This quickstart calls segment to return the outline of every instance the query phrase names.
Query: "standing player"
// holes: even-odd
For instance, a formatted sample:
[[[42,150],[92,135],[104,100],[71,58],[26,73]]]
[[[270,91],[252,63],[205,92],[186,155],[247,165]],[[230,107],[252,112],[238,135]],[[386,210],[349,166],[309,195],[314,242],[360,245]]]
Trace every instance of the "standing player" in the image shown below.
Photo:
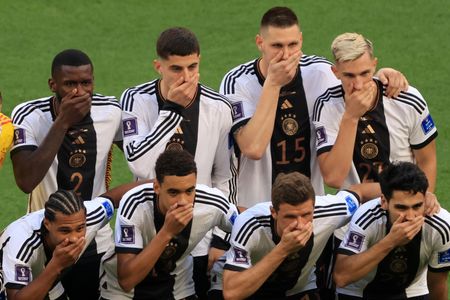
[[[442,300],[447,299],[448,288],[447,283],[448,272],[450,268],[450,213],[444,209],[432,217],[424,216],[424,207],[425,195],[428,188],[427,177],[417,166],[409,162],[399,162],[386,167],[380,175],[380,183],[383,195],[381,200],[373,200],[360,207],[353,217],[348,230],[338,252],[334,275],[335,280],[338,287],[339,299],[424,299]]]
[[[114,189],[91,201],[84,201],[73,191],[59,190],[51,195],[45,205],[45,209],[28,214],[9,225],[3,233],[0,240],[0,260],[8,299],[12,300],[25,299],[66,299],[66,295],[72,299],[93,299],[99,293],[84,288],[84,286],[78,286],[79,292],[74,295],[62,287],[61,281],[74,280],[79,280],[73,277],[74,270],[77,266],[79,257],[86,251],[89,244],[96,236],[96,232],[107,225],[124,192],[140,183],[131,183]],[[98,281],[98,272],[91,272],[82,274],[87,280]]]
[[[121,201],[116,222],[117,281],[111,272],[107,273],[108,279],[102,292],[102,298],[110,299],[196,299],[192,277],[193,267],[190,252],[211,228],[218,226],[222,229],[230,232],[233,222],[237,215],[237,208],[228,201],[220,191],[200,184],[196,184],[197,169],[193,156],[186,151],[177,151],[169,150],[162,153],[157,159],[155,168],[156,178],[154,183],[145,184],[129,191]]]
[[[375,184],[355,186],[348,191],[340,191],[336,195],[316,196],[310,181],[307,177],[297,172],[286,174],[278,174],[272,189],[272,201],[258,204],[248,209],[239,215],[234,224],[230,242],[232,247],[227,251],[226,260],[223,272],[223,292],[225,299],[292,299],[304,299],[318,299],[314,273],[314,266],[317,259],[335,228],[343,225],[348,221],[359,205],[360,196],[370,199],[380,194],[379,186]],[[212,280],[220,281],[220,270]],[[218,287],[213,284],[213,289]]]
[[[154,62],[154,66],[161,78],[127,89],[121,96],[124,145],[125,156],[132,173],[139,178],[155,178],[154,167],[157,156],[166,149],[185,149],[194,156],[198,167],[197,183],[218,188],[234,203],[236,190],[232,175],[233,164],[231,160],[232,152],[229,143],[229,133],[232,123],[231,106],[225,98],[199,82],[200,47],[196,36],[186,28],[175,27],[163,31],[159,37],[156,46],[158,58]],[[208,249],[210,238],[206,238],[193,253],[195,257],[195,270],[197,295],[205,299],[208,281],[206,277],[208,257]]]
[[[72,189],[86,201],[105,192],[108,178],[109,152],[114,140],[120,140],[120,123],[121,111],[120,106],[114,97],[107,97],[93,93],[94,85],[93,64],[86,54],[78,50],[68,49],[56,55],[52,63],[51,74],[48,84],[54,95],[20,104],[13,110],[12,117],[15,129],[13,146],[11,152],[15,178],[18,185],[24,192],[30,193],[28,211],[34,211],[43,208],[50,194],[59,189]],[[80,275],[76,285],[64,287],[75,292],[80,291],[79,286],[98,292],[98,281],[84,281],[83,273],[98,272],[100,257],[112,245],[112,231],[110,226],[105,226],[90,246],[79,263]],[[86,269],[82,269],[83,264]]]
[[[256,45],[261,53],[261,57],[236,67],[227,74],[222,81],[220,91],[233,102],[234,122],[232,132],[241,153],[239,168],[239,206],[249,207],[265,199],[270,199],[272,182],[279,172],[299,171],[309,177],[317,194],[323,194],[323,181],[315,157],[315,136],[310,120],[314,102],[327,87],[339,84],[330,69],[330,63],[322,57],[302,55],[301,49],[303,40],[297,17],[293,11],[285,7],[274,7],[266,12],[262,18],[259,33],[256,37]],[[404,88],[407,84],[398,84],[404,80],[400,73],[387,70],[379,75],[387,82],[385,75],[390,75],[390,94],[398,94],[400,88]]]

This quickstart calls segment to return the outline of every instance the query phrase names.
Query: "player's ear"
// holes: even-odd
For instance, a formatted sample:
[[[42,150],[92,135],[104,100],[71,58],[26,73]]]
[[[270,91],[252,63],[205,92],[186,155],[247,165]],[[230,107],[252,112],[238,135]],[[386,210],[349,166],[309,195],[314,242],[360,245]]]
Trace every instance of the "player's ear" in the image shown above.
[[[257,47],[259,51],[262,51],[262,47],[263,39],[261,35],[259,34],[257,34],[255,40]]]
[[[276,219],[277,214],[275,208],[274,210],[273,206],[270,206],[271,216],[272,214],[273,219]]]
[[[54,79],[53,78],[49,78],[48,81],[48,85],[50,90],[54,93],[56,92],[56,83]]]
[[[46,218],[45,217],[43,221],[44,226],[48,232],[49,230],[50,232],[50,221]]]
[[[161,189],[159,181],[155,178],[154,181],[153,186],[155,193],[159,195],[160,191],[160,187]]]
[[[384,195],[382,195],[381,198],[381,208],[385,210],[388,210],[388,202]]]
[[[331,67],[332,72],[333,72],[337,79],[340,79],[340,77],[339,77],[337,68],[335,64],[334,63]]]
[[[154,59],[153,61],[153,65],[156,72],[160,75],[162,75],[161,68],[161,63],[158,59]]]

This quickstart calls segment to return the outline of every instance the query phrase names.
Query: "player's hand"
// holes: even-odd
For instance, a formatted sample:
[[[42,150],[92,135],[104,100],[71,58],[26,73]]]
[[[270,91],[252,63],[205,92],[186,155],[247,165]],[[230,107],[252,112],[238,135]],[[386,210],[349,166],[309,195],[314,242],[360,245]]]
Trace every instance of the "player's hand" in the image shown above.
[[[288,255],[297,251],[304,247],[312,235],[313,229],[311,221],[305,224],[300,224],[296,221],[294,221],[285,228],[282,235],[281,240],[279,244],[285,254]]]
[[[76,96],[77,92],[77,89],[74,89],[62,98],[59,108],[57,119],[59,118],[66,129],[82,120],[89,112],[91,108],[92,99],[90,94],[86,93],[80,96]]]
[[[286,57],[281,49],[276,56],[269,62],[268,71],[266,81],[273,85],[281,87],[289,83],[293,79],[296,74],[298,67],[300,58],[302,54],[301,49],[295,52]]]
[[[345,113],[352,118],[358,119],[362,116],[369,110],[370,110],[376,101],[375,96],[376,98],[377,88],[376,84],[372,79],[364,84],[362,90],[354,90],[352,85],[350,88],[353,91],[345,95]]]
[[[193,217],[193,204],[185,202],[178,202],[171,206],[168,210],[165,217],[165,221],[162,230],[164,230],[172,237],[176,235],[181,232],[192,219]]]
[[[378,76],[383,85],[387,85],[386,93],[388,97],[393,98],[399,95],[401,91],[407,91],[409,84],[405,76],[400,72],[394,69],[390,68],[381,68],[377,73]]]
[[[434,214],[438,213],[441,207],[435,194],[431,192],[426,192],[425,196],[425,200],[424,204],[425,214],[429,216],[433,216]]]
[[[208,258],[208,271],[210,271],[213,266],[213,265],[225,252],[225,250],[220,249],[212,247],[209,249]]]
[[[401,214],[393,224],[389,233],[387,236],[390,240],[394,246],[401,246],[406,244],[410,242],[421,229],[424,222],[424,216],[418,216],[408,221],[403,213]]]
[[[197,90],[198,85],[199,81],[199,73],[197,73],[192,76],[188,78],[182,76],[176,81],[171,85],[170,84],[167,99],[184,107],[185,107],[191,102],[194,97]]]
[[[67,238],[60,243],[55,247],[51,261],[53,263],[58,267],[59,271],[61,271],[75,263],[79,257],[85,245],[85,238],[81,237],[74,241],[70,241]]]

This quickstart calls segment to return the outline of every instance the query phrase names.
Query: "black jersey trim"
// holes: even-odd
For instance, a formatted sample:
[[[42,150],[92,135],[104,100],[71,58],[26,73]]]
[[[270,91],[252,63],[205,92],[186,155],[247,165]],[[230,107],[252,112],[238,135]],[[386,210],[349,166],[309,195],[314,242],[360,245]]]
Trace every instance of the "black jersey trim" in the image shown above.
[[[124,204],[119,214],[127,219],[131,219],[134,213],[134,212],[139,205],[146,202],[154,197],[154,191],[153,187],[148,187],[146,188],[140,189],[140,190],[132,194],[126,199],[125,200]]]
[[[300,60],[300,65],[303,67],[308,66],[314,64],[324,63],[328,65],[332,65],[332,63],[326,59],[326,58],[314,55],[302,55],[301,59]]]
[[[23,145],[25,146],[21,146],[14,148],[15,149],[11,150],[10,155],[11,157],[20,152],[26,150],[31,151],[35,151],[38,147],[39,146],[31,145]]]
[[[336,253],[339,254],[345,255],[349,256],[357,254],[357,253],[351,251],[347,249],[339,248],[337,250],[336,248]]]
[[[219,101],[223,103],[231,110],[232,108],[230,103],[226,97],[222,95],[210,88],[206,86],[202,85],[200,85],[200,94],[210,99]]]
[[[316,155],[318,156],[324,153],[330,152],[333,146],[334,145],[330,145],[322,147],[318,149],[317,149],[316,153],[317,153]]]
[[[209,193],[203,190],[196,190],[196,196],[195,201],[197,202],[215,206],[219,208],[224,214],[227,214],[230,206],[230,204],[228,200],[220,195]]]
[[[137,94],[147,94],[151,95],[155,94],[156,90],[156,84],[159,80],[154,80],[150,82],[149,82],[133,87],[126,89],[123,93],[121,97],[120,101],[122,108],[122,110],[127,112],[131,112],[133,111],[134,101],[134,95]]]
[[[235,271],[241,272],[246,270],[248,269],[244,268],[228,264],[225,264],[223,268],[227,270],[234,271]]]
[[[423,148],[433,141],[438,135],[438,133],[436,130],[427,140],[419,144],[415,145],[410,145],[411,148],[415,150],[418,150]]]
[[[434,268],[430,266],[428,266],[428,271],[435,273],[439,273],[446,272],[450,271],[450,266],[439,268]]]
[[[252,75],[255,74],[254,64],[256,60],[256,59],[241,65],[227,74],[224,79],[223,89],[225,95],[230,94],[234,94],[235,92],[235,85],[237,80],[241,75],[251,73]]]
[[[450,240],[450,226],[448,222],[436,215],[432,216],[433,217],[427,216],[425,218],[425,223],[429,225],[433,228],[440,234],[442,241],[443,245],[447,244]]]
[[[10,289],[19,290],[27,286],[25,285],[14,283],[12,283],[10,282],[5,284],[5,288]]]
[[[319,122],[320,120],[322,110],[326,102],[331,101],[336,98],[342,98],[344,95],[341,84],[327,89],[324,93],[317,98],[314,104],[313,109],[313,121]]]
[[[347,205],[344,203],[336,203],[332,204],[323,206],[315,206],[314,213],[314,219],[318,219],[320,218],[336,216],[347,215]]]
[[[25,118],[35,110],[40,110],[44,112],[49,112],[50,110],[50,105],[51,101],[50,100],[54,97],[50,97],[44,99],[34,100],[27,103],[18,109],[13,116],[12,119],[13,124],[21,124]]]
[[[40,234],[40,230],[35,230],[31,236],[23,242],[21,247],[18,253],[17,254],[16,258],[23,262],[27,263],[31,257],[35,249],[36,250],[40,246],[42,242]]]
[[[132,143],[128,144],[125,148],[127,153],[127,159],[130,163],[138,159],[147,153],[147,151],[155,146],[159,142],[168,134],[172,131],[174,131],[181,121],[182,120],[182,116],[174,112],[169,112],[167,118],[162,121],[155,130],[136,146]]]
[[[386,212],[385,210],[381,208],[381,204],[377,204],[374,208],[369,209],[355,221],[355,224],[359,226],[363,229],[365,230],[369,225],[378,219],[382,218],[382,217],[386,216]]]
[[[87,215],[86,222],[86,226],[92,226],[97,224],[103,222],[104,218],[104,211],[102,207],[98,207],[97,209],[91,212]]]
[[[122,247],[116,246],[115,248],[115,252],[118,253],[128,253],[139,254],[143,249],[138,248],[134,248]]]
[[[238,122],[231,127],[230,133],[232,133],[234,135],[239,128],[242,127],[248,123],[251,118],[250,116],[249,118],[243,119]]]
[[[263,227],[270,227],[270,216],[260,216],[258,217],[254,217],[246,221],[237,234],[235,240],[240,244],[244,246],[246,245],[249,239],[255,230],[256,231],[258,228]]]
[[[235,205],[237,206],[237,202],[238,202],[237,198],[238,184],[238,170],[236,164],[232,161],[233,159],[234,158],[230,157],[230,169],[232,177],[231,178],[228,183],[229,191],[229,201]]]
[[[120,104],[115,97],[111,96],[106,96],[99,94],[94,94],[92,98],[92,102],[91,102],[93,106],[113,106],[118,108],[121,109],[121,105]]]

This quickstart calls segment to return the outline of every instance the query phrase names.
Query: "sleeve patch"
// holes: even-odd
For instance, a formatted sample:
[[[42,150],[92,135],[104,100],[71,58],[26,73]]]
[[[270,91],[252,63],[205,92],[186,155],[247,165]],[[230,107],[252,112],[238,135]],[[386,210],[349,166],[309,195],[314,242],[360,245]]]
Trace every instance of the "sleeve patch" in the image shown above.
[[[109,201],[106,201],[102,202],[102,204],[105,209],[107,217],[110,220],[111,219],[114,213],[114,210]]]
[[[438,254],[438,264],[450,263],[450,249],[447,250],[442,252],[439,252]]]
[[[326,131],[325,127],[321,126],[317,128],[316,129],[316,134],[317,146],[319,146],[327,142],[327,138]]]
[[[234,255],[234,262],[238,263],[242,263],[247,264],[249,263],[247,255],[247,251],[244,250],[236,247],[233,247]]]
[[[350,231],[349,237],[345,245],[350,248],[352,248],[359,251],[360,250],[361,250],[363,243],[365,237],[361,234],[353,231]]]
[[[123,133],[124,137],[128,136],[135,135],[138,133],[137,119],[135,118],[131,118],[123,120]]]
[[[358,206],[355,202],[353,198],[351,196],[347,196],[346,195],[345,200],[347,204],[348,209],[350,213],[350,214],[354,215],[353,214],[356,210]]]
[[[237,217],[237,213],[235,212],[234,211],[230,218],[230,222],[233,226],[234,224],[235,220]]]
[[[121,243],[128,244],[133,244],[135,241],[135,235],[134,226],[128,225],[122,225],[121,228],[121,232],[120,239]]]
[[[240,101],[236,102],[234,102],[232,103],[232,107],[233,121],[238,120],[236,119],[242,118],[244,117],[243,108],[243,103]]]
[[[31,282],[31,271],[29,267],[20,265],[16,265],[15,268],[15,280],[18,282],[24,282],[28,283]]]
[[[421,126],[423,131],[425,135],[429,133],[435,126],[434,122],[430,114],[422,121]]]
[[[25,130],[22,128],[18,128],[14,130],[14,145],[24,144],[26,141]]]

